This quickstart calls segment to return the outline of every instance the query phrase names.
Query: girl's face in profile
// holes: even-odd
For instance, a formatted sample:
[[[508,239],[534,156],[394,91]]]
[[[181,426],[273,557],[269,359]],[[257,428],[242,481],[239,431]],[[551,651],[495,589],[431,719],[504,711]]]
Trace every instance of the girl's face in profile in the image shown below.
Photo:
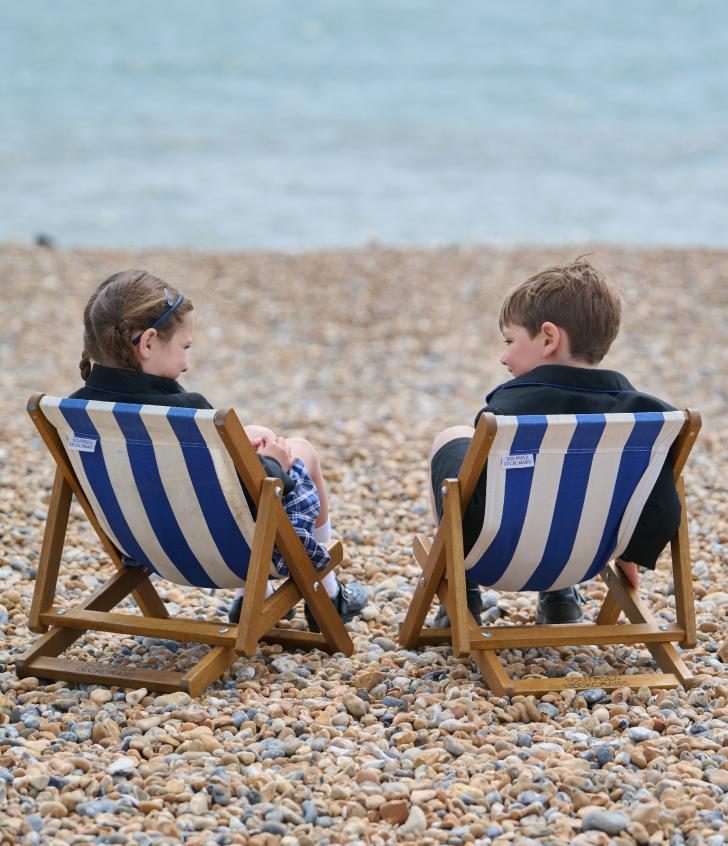
[[[194,326],[193,312],[188,312],[178,324],[171,336],[163,340],[154,330],[150,330],[150,335],[141,341],[139,355],[142,372],[152,375],[169,378],[175,380],[188,369],[188,351],[191,345]]]

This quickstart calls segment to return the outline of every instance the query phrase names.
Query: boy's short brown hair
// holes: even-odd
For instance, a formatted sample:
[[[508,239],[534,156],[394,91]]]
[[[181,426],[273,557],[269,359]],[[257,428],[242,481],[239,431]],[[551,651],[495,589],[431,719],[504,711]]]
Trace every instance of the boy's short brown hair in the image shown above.
[[[524,327],[532,338],[539,333],[544,322],[551,322],[566,332],[569,339],[571,356],[596,365],[607,353],[619,330],[621,315],[621,300],[618,294],[608,285],[603,276],[582,257],[566,265],[548,268],[529,278],[508,295],[501,308],[499,323],[501,330],[507,325],[519,325]]]

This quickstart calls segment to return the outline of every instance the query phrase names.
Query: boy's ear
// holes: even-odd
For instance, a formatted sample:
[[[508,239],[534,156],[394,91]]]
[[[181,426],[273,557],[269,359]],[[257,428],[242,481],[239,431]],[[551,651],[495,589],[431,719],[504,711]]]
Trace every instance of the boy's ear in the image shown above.
[[[564,345],[565,335],[561,329],[557,325],[549,321],[545,321],[541,327],[541,332],[543,339],[543,357],[551,357]]]

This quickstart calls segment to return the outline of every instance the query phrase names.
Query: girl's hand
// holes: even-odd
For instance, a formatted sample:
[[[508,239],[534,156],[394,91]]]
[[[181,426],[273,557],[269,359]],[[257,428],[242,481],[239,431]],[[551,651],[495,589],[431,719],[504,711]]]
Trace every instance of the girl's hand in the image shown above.
[[[280,437],[270,439],[260,438],[256,450],[259,455],[264,455],[272,458],[278,461],[284,471],[288,471],[296,459],[291,452],[284,438]]]

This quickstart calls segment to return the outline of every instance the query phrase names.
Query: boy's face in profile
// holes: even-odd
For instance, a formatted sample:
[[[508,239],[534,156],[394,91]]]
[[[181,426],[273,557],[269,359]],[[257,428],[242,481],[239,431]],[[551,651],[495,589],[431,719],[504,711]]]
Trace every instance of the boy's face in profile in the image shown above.
[[[532,339],[526,328],[516,324],[508,324],[503,327],[502,332],[506,345],[506,350],[500,361],[509,371],[513,377],[518,377],[545,363],[544,352],[544,342],[541,331]]]

